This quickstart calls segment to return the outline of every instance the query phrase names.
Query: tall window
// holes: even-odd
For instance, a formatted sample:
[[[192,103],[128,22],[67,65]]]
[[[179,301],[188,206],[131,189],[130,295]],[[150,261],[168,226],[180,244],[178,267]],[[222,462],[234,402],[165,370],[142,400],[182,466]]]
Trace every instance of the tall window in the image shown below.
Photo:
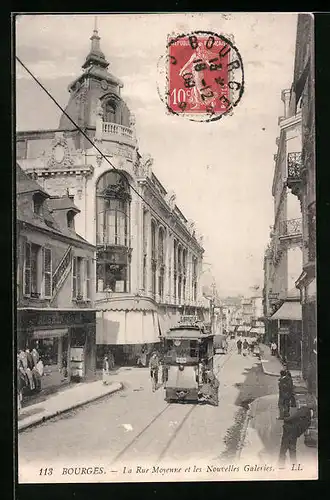
[[[195,257],[193,257],[192,262],[193,266],[192,273],[192,289],[193,301],[196,302],[197,300],[197,258]]]
[[[162,301],[164,300],[164,285],[165,263],[165,258],[164,237],[164,232],[163,228],[159,227],[158,240],[158,256],[159,268],[158,287],[158,291],[161,302]]]
[[[50,298],[52,294],[52,256],[51,249],[42,247],[41,246],[30,242],[25,242],[24,263],[24,295],[34,298],[44,297],[45,298]]]
[[[51,297],[52,293],[52,269],[51,250],[48,248],[43,248],[43,279],[44,297],[47,298]]]
[[[85,295],[87,299],[90,299],[91,297],[91,261],[90,259],[86,259],[85,262],[85,287],[86,287],[85,291]]]
[[[73,298],[78,299],[82,299],[83,297],[82,282],[82,275],[83,271],[82,267],[83,263],[83,259],[80,257],[75,256],[73,257],[72,272],[72,294]]]
[[[173,267],[173,282],[174,288],[173,292],[174,302],[176,302],[177,296],[177,242],[178,241],[174,240],[174,248]]]
[[[157,264],[156,243],[156,225],[154,221],[152,221],[151,224],[151,261],[152,283],[152,294],[155,299],[156,293],[156,274]]]
[[[143,210],[143,289],[146,290],[147,286],[147,246],[148,236],[147,220],[148,212],[145,210]]]
[[[130,238],[129,239],[130,216],[130,189],[128,181],[123,173],[110,171],[102,175],[98,181],[96,189],[97,201],[97,244],[98,248],[97,267],[97,291],[103,291],[110,288],[113,292],[128,292],[129,286]]]

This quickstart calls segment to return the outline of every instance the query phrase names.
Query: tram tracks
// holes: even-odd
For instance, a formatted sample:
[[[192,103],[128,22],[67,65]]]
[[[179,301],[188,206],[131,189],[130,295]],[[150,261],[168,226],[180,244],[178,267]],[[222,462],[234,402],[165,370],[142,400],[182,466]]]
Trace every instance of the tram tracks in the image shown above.
[[[146,436],[152,427],[156,426],[165,414],[167,418],[170,409],[181,407],[187,404],[168,403],[161,411],[157,413],[143,429],[135,436],[127,444],[114,458],[111,463],[113,465],[118,464],[120,459],[122,459],[129,451],[134,449]],[[184,414],[179,423],[176,422],[176,426],[170,436],[165,445],[162,449],[155,461],[157,464],[163,460],[171,446],[186,422],[199,406],[196,404],[192,406],[189,404],[189,409]],[[217,376],[232,356],[234,352],[234,348],[231,348],[225,360],[217,366],[216,374]],[[157,432],[155,432],[155,436],[157,436]]]

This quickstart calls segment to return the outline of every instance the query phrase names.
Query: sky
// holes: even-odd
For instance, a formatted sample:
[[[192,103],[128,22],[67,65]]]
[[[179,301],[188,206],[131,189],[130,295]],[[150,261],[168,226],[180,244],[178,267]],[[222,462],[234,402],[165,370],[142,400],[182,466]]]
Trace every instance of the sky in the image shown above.
[[[101,48],[110,64],[109,71],[123,81],[122,96],[136,118],[136,129],[140,152],[154,157],[153,170],[167,190],[174,190],[177,197],[177,204],[186,217],[195,221],[198,230],[204,237],[205,282],[215,280],[219,296],[249,294],[251,285],[263,285],[263,257],[273,219],[273,202],[271,189],[276,149],[276,138],[279,134],[278,117],[283,115],[282,90],[292,86],[297,15],[293,13],[190,13],[186,14],[117,14],[97,16]],[[158,61],[166,52],[167,35],[186,33],[194,30],[204,30],[226,35],[231,34],[243,60],[245,77],[245,91],[233,114],[211,123],[193,122],[183,117],[168,114],[158,92],[160,78],[157,69]],[[94,25],[94,15],[21,15],[16,18],[16,54],[64,108],[70,98],[66,87],[82,72],[81,67],[90,49],[90,39]],[[57,128],[61,112],[18,63],[16,69],[16,110],[17,130],[29,130]]]

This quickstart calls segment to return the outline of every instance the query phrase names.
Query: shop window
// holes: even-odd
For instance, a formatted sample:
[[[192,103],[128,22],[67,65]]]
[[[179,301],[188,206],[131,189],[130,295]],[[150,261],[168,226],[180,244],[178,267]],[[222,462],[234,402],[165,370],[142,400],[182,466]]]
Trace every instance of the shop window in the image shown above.
[[[84,347],[86,342],[86,332],[84,328],[72,328],[71,331],[71,346],[78,347]]]
[[[97,292],[103,292],[107,290],[110,290],[117,293],[128,292],[128,285],[127,264],[112,264],[108,262],[99,263],[97,265]]]
[[[44,365],[58,365],[60,360],[59,359],[59,343],[60,339],[56,337],[40,339],[38,341],[38,352],[42,361]]]

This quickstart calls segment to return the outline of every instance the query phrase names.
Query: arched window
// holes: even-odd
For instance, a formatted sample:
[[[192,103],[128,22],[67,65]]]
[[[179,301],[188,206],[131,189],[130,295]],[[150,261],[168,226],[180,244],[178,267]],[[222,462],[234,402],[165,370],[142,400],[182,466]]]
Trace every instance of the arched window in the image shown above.
[[[110,288],[113,292],[124,292],[128,291],[129,268],[129,254],[130,240],[129,236],[130,218],[130,190],[128,182],[124,174],[117,172],[110,171],[103,174],[97,182],[96,191],[97,204],[96,202],[97,219],[96,223],[97,231],[96,240],[98,249],[97,272],[98,291],[103,291]]]
[[[103,119],[104,122],[115,123],[116,123],[116,111],[117,107],[116,103],[112,100],[111,99],[107,101],[106,102],[104,106]]]
[[[67,213],[67,227],[71,229],[74,229],[75,227],[74,222],[75,212],[73,210],[69,210]]]

